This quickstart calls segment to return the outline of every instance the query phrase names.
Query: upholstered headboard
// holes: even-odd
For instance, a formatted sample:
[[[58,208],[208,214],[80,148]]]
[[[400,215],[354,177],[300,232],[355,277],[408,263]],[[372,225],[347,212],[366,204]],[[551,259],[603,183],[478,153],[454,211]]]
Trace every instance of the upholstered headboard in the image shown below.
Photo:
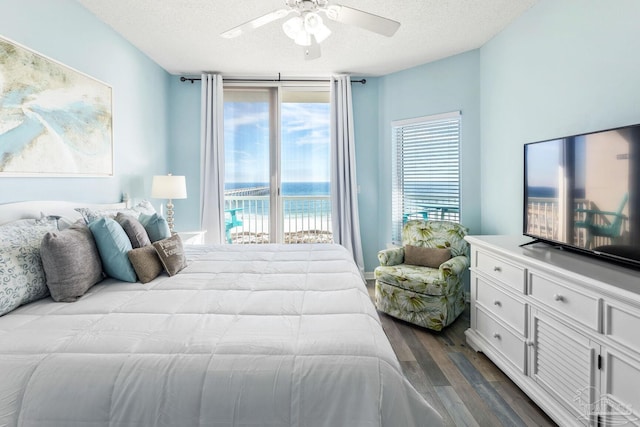
[[[81,207],[107,209],[121,209],[126,208],[126,203],[96,204],[78,202],[58,201],[27,201],[4,204],[0,204],[0,225],[13,221],[21,219],[34,218],[40,218],[42,214],[47,215],[55,215],[73,219],[79,219],[83,216],[74,209]]]

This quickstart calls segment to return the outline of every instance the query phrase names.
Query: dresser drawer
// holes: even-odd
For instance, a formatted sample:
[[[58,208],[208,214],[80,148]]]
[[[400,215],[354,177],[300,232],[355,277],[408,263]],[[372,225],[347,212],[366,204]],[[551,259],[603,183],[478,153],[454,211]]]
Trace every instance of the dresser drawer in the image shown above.
[[[529,281],[529,292],[532,298],[539,302],[544,306],[549,307],[554,314],[564,316],[579,322],[597,332],[600,332],[601,306],[600,298],[576,288],[570,288],[556,281],[551,278],[535,272],[530,272]]]
[[[513,364],[522,372],[525,373],[525,357],[526,347],[523,339],[509,330],[482,310],[479,306],[476,306],[475,315],[476,313],[476,326],[478,333],[486,339],[490,344]]]
[[[523,336],[525,335],[526,315],[526,304],[510,295],[481,276],[473,275],[474,278],[473,283],[475,290],[476,301],[481,304],[489,312],[503,321],[516,330]]]
[[[606,335],[614,341],[640,353],[640,308],[631,306],[617,302],[605,303],[605,324],[604,330]]]
[[[500,258],[480,250],[475,250],[475,269],[480,272],[489,276],[522,293],[525,293],[525,282],[526,272],[525,268],[518,266]]]

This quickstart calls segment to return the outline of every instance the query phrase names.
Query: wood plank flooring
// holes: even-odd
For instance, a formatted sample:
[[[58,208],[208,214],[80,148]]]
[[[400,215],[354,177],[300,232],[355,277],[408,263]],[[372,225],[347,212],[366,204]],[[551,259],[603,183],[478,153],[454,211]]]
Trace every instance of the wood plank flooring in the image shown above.
[[[447,426],[555,426],[557,425],[482,353],[477,353],[467,345],[464,332],[470,325],[468,305],[464,313],[452,324],[440,332],[425,329],[380,313],[383,327],[401,364],[404,373],[413,385],[442,415]],[[367,287],[373,299],[373,280],[367,280]]]

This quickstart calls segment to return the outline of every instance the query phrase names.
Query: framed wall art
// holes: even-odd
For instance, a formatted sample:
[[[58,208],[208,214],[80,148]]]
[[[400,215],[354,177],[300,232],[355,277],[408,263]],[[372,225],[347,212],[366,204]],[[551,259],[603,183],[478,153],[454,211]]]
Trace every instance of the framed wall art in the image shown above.
[[[108,85],[7,39],[0,37],[0,176],[29,176],[33,177],[78,176],[113,176],[112,88]]]

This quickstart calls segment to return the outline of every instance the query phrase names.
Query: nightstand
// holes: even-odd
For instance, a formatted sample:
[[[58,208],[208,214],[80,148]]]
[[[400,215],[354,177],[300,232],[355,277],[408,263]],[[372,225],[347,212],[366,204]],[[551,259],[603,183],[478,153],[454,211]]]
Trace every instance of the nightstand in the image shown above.
[[[177,233],[180,237],[183,243],[183,244],[192,245],[205,244],[204,237],[207,230],[201,231],[193,231],[179,232]]]

